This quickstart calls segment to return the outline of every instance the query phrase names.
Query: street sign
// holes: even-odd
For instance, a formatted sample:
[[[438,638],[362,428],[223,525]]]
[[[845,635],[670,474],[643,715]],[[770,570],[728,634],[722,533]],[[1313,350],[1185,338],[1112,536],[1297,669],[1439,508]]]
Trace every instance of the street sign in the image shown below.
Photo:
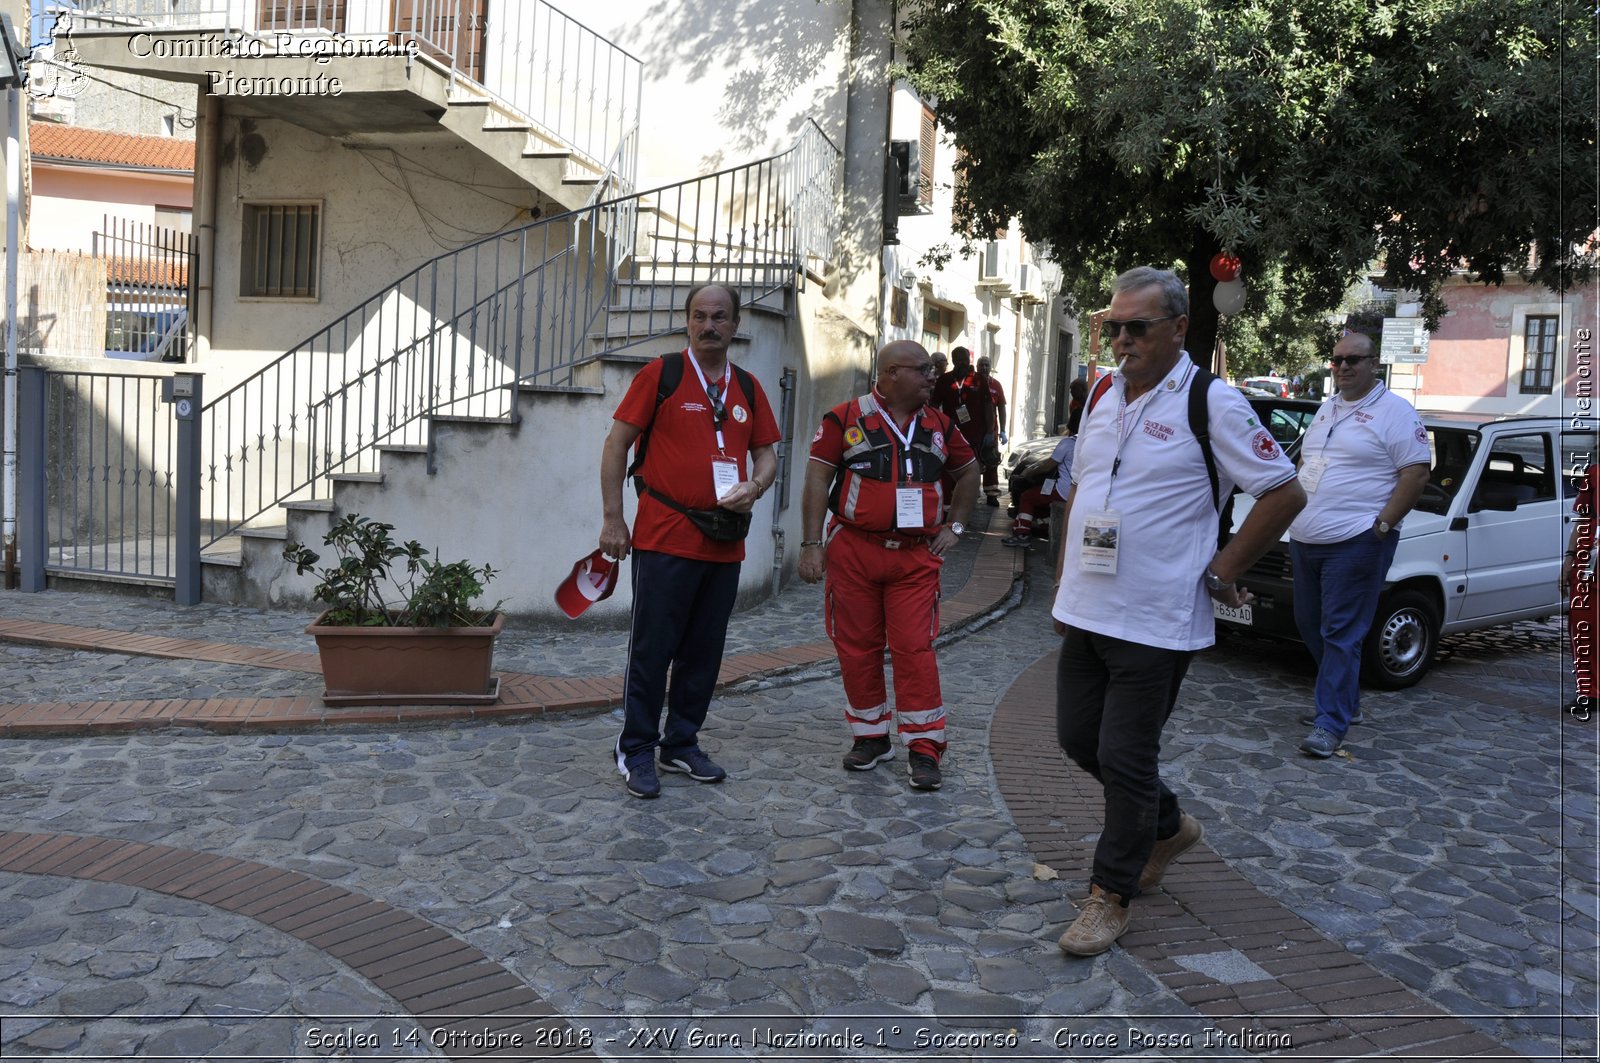
[[[1388,317],[1383,322],[1379,352],[1381,364],[1418,364],[1427,362],[1429,335],[1423,318],[1408,318]]]

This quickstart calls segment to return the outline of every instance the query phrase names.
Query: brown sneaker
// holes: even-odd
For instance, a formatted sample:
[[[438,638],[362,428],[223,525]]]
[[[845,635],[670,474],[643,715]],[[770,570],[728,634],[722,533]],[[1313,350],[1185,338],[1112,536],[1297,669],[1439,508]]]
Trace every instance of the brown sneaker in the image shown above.
[[[1084,957],[1095,956],[1107,951],[1128,926],[1131,910],[1119,895],[1104,892],[1098,885],[1092,885],[1089,898],[1081,904],[1078,917],[1059,939],[1059,946],[1066,954]]]
[[[1139,884],[1141,892],[1148,892],[1161,882],[1171,862],[1199,842],[1203,836],[1203,825],[1185,812],[1180,812],[1180,825],[1176,833],[1169,838],[1157,840],[1147,862],[1140,875]]]

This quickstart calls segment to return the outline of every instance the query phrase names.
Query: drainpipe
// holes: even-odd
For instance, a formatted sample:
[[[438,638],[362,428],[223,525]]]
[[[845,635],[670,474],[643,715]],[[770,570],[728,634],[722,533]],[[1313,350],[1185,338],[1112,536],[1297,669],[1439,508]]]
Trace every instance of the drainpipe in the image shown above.
[[[196,164],[199,181],[197,210],[198,220],[196,299],[194,329],[194,362],[208,360],[211,347],[218,173],[221,150],[220,131],[222,106],[220,100],[197,90],[199,107],[203,115],[196,146]]]
[[[792,437],[797,372],[787,368],[780,377],[782,424],[783,439],[777,444],[778,458],[776,474],[773,485],[772,527],[771,532],[774,550],[771,578],[771,595],[776,596],[781,590],[785,551],[785,534],[780,525],[779,514],[787,502],[789,446],[783,441]]]

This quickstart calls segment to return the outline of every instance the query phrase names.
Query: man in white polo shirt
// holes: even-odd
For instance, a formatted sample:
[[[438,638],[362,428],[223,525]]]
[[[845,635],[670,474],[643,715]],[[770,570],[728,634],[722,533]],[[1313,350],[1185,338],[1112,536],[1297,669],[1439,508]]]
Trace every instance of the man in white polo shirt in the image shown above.
[[[1351,723],[1360,722],[1359,679],[1361,652],[1399,538],[1398,525],[1418,500],[1429,479],[1431,458],[1428,436],[1412,405],[1377,380],[1377,356],[1371,337],[1353,332],[1339,340],[1330,359],[1338,395],[1320,408],[1302,443],[1300,479],[1309,501],[1290,527],[1296,625],[1318,664],[1311,732],[1299,747],[1308,755],[1326,759],[1340,747]]]
[[[1207,373],[1206,423],[1221,494],[1215,493],[1206,453],[1190,426],[1189,390],[1200,370],[1183,349],[1189,303],[1184,283],[1172,272],[1140,267],[1118,276],[1103,331],[1119,364],[1109,388],[1093,397],[1080,425],[1062,545],[1062,578],[1052,612],[1062,638],[1057,687],[1058,742],[1070,758],[1104,785],[1106,819],[1095,852],[1089,897],[1059,943],[1066,953],[1085,957],[1106,951],[1129,924],[1128,901],[1159,883],[1172,859],[1199,841],[1203,831],[1159,777],[1160,738],[1194,651],[1214,644],[1213,600],[1237,608],[1253,599],[1235,580],[1281,535],[1305,501],[1292,466],[1239,392]],[[1217,549],[1218,504],[1235,483],[1258,499],[1242,527],[1222,550]]]

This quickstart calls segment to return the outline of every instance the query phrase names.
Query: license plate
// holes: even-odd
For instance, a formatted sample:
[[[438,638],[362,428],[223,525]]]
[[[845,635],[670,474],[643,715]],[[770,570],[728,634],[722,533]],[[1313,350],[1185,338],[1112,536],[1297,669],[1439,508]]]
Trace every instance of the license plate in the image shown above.
[[[1236,607],[1226,605],[1213,599],[1212,603],[1214,616],[1219,619],[1227,620],[1247,626],[1251,625],[1253,621],[1253,608],[1250,604]]]

